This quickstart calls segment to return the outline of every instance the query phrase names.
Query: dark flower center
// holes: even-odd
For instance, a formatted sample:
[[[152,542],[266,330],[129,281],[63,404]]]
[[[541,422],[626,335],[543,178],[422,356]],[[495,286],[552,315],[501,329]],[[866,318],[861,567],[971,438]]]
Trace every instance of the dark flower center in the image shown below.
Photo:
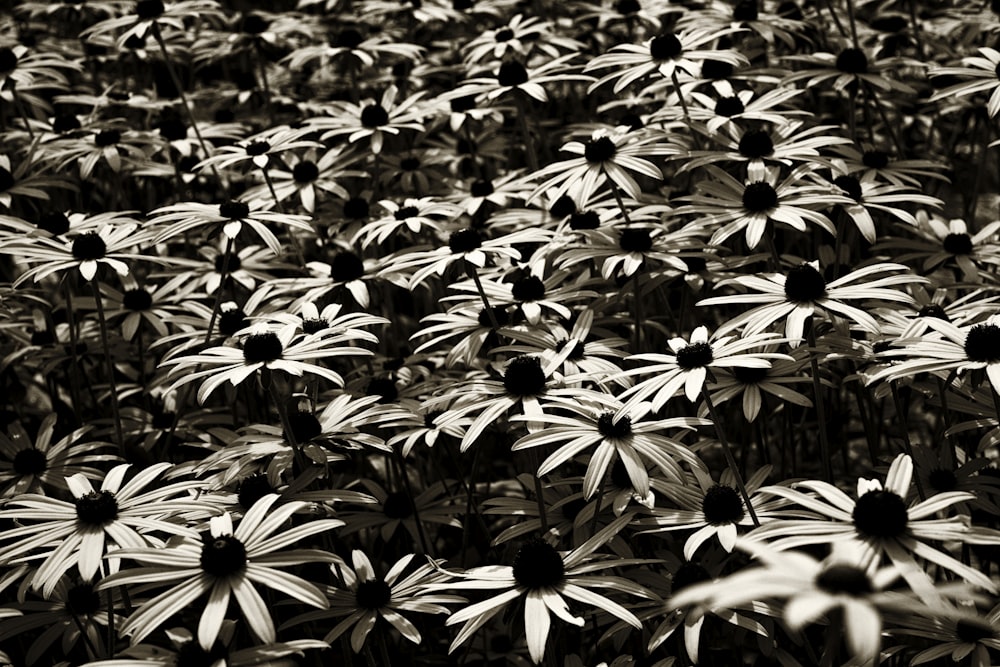
[[[574,230],[578,230],[597,229],[600,224],[600,218],[597,212],[589,210],[572,214],[570,218],[570,228]]]
[[[744,518],[744,504],[735,488],[725,485],[715,483],[706,493],[702,502],[702,507],[707,523],[714,526],[737,523]]]
[[[858,74],[867,73],[868,69],[868,60],[864,52],[857,48],[849,47],[841,51],[838,55],[836,61],[836,67],[839,71],[850,74]]]
[[[364,38],[360,32],[353,28],[348,28],[337,33],[332,41],[332,45],[336,48],[340,48],[353,49],[360,45]]]
[[[928,480],[931,487],[939,492],[946,492],[953,491],[957,486],[958,480],[954,472],[948,469],[940,468],[936,468],[931,470],[928,476]]]
[[[733,375],[740,383],[748,385],[756,384],[767,378],[770,369],[764,368],[736,366],[731,369]]]
[[[268,141],[256,140],[246,145],[245,150],[246,154],[250,156],[258,156],[266,154],[272,148]]]
[[[224,310],[220,313],[219,320],[219,329],[221,333],[227,337],[248,326],[250,323],[246,313],[240,308],[233,308],[235,309]]]
[[[508,366],[505,373],[503,383],[507,392],[516,397],[531,397],[544,393],[546,380],[539,357],[523,355],[513,359]]]
[[[506,42],[510,40],[514,37],[513,31],[508,28],[502,28],[495,33],[495,40],[498,42]]]
[[[708,343],[702,342],[690,344],[679,350],[676,354],[676,362],[679,367],[685,370],[692,370],[692,369],[706,366],[711,363],[714,359],[712,348]]]
[[[588,140],[585,145],[584,157],[589,163],[596,164],[608,161],[614,158],[617,152],[617,148],[613,140],[606,136],[603,136],[596,139]]]
[[[246,568],[247,560],[246,548],[240,540],[230,535],[223,535],[216,538],[206,534],[203,538],[203,546],[199,564],[205,572],[216,577],[224,577],[241,572]]]
[[[234,200],[230,200],[219,205],[219,215],[230,220],[242,220],[248,217],[250,210],[248,204],[244,202]]]
[[[838,187],[848,196],[857,202],[861,202],[863,194],[861,185],[857,178],[847,175],[843,175],[834,179],[834,184]]]
[[[320,435],[323,431],[323,427],[317,418],[311,413],[307,411],[297,410],[289,413],[288,419],[295,442],[301,444],[307,442]],[[282,433],[286,440],[288,439],[288,433]]]
[[[620,247],[623,251],[631,253],[647,253],[652,249],[653,241],[649,228],[627,228],[622,230],[619,240]]]
[[[297,183],[309,183],[315,181],[319,174],[319,170],[317,166],[314,162],[306,160],[295,165],[292,172],[293,178]]]
[[[823,570],[817,577],[815,583],[821,589],[834,594],[844,594],[852,596],[861,596],[873,592],[871,580],[863,569],[850,564],[836,563]]]
[[[715,114],[720,116],[729,117],[739,114],[745,111],[745,106],[739,97],[733,96],[720,98],[716,103],[715,110]]]
[[[683,52],[683,47],[679,39],[672,33],[665,33],[651,39],[649,49],[651,57],[657,61],[664,61],[676,58]]]
[[[114,494],[108,491],[92,491],[77,499],[75,503],[77,516],[80,523],[90,526],[103,526],[115,520],[118,516],[118,504]]]
[[[470,187],[470,192],[473,197],[486,197],[494,193],[494,188],[490,180],[477,180]]]
[[[332,279],[336,282],[348,282],[362,278],[365,273],[364,265],[362,259],[352,252],[345,251],[336,254],[331,261],[331,273]]]
[[[739,152],[745,157],[752,159],[756,159],[772,155],[774,150],[774,146],[773,141],[769,133],[763,130],[751,130],[744,133],[740,140],[738,148]]]
[[[708,571],[698,563],[690,562],[685,562],[678,568],[677,572],[673,574],[671,585],[671,593],[676,594],[688,587],[695,584],[711,580],[712,578]]]
[[[970,329],[964,344],[964,349],[969,360],[975,362],[992,363],[1000,361],[1000,327],[993,324],[977,324]]]
[[[743,208],[753,213],[763,213],[772,209],[778,205],[778,194],[771,185],[771,184],[765,181],[757,181],[756,183],[752,183],[743,190]]]
[[[259,15],[255,14],[250,14],[243,17],[241,24],[241,28],[243,33],[254,35],[258,35],[265,32],[271,23]]]
[[[390,518],[399,520],[408,518],[414,514],[414,505],[409,495],[403,492],[396,491],[388,494],[383,504],[383,511],[386,516]]]
[[[74,114],[64,113],[56,116],[53,121],[53,131],[59,134],[61,134],[75,130],[79,130],[81,127],[80,121]]]
[[[906,29],[908,25],[907,19],[903,16],[899,15],[890,15],[882,17],[878,17],[871,21],[870,25],[877,30],[888,33],[899,33]]]
[[[492,306],[493,315],[496,320],[497,324],[501,327],[508,325],[510,321],[509,315],[506,309],[501,306]],[[477,319],[480,325],[488,328],[492,327],[492,322],[489,313],[484,307],[478,314]]]
[[[450,105],[451,111],[455,113],[463,113],[476,108],[476,100],[474,95],[468,95],[457,98],[451,100]]]
[[[577,212],[576,204],[570,196],[566,195],[562,195],[550,206],[549,213],[555,218],[562,218],[573,215]]]
[[[226,254],[215,256],[214,263],[215,271],[221,274],[223,271],[223,264],[225,263],[227,272],[230,274],[241,269],[241,259],[236,255],[230,254],[227,260]]]
[[[65,234],[70,228],[70,222],[67,216],[60,212],[50,212],[42,215],[37,223],[37,227],[54,235],[58,235]]]
[[[187,125],[182,121],[175,118],[170,118],[160,122],[158,127],[161,136],[168,141],[178,141],[187,137]]]
[[[523,65],[515,61],[509,61],[502,64],[499,68],[497,74],[497,79],[500,86],[505,87],[511,87],[520,85],[526,83],[529,79],[528,73]]]
[[[710,80],[722,80],[727,79],[732,76],[734,70],[733,65],[727,62],[711,59],[707,59],[702,62],[701,73],[702,78]]]
[[[17,450],[12,463],[14,472],[20,475],[35,475],[43,473],[47,468],[47,461],[45,453],[34,447]]]
[[[786,297],[791,301],[803,303],[816,301],[826,296],[826,281],[822,274],[810,264],[804,263],[789,270],[787,274],[784,288]]]
[[[403,158],[400,162],[400,167],[403,171],[412,172],[416,171],[420,168],[421,164],[420,160],[418,158],[410,156],[410,157]]]
[[[638,0],[618,0],[615,5],[616,11],[623,15],[635,14],[641,10],[641,6]]]
[[[533,275],[517,280],[512,286],[512,295],[515,300],[522,302],[529,302],[541,300],[545,297],[545,286],[541,279]]]
[[[109,129],[100,131],[95,137],[95,145],[99,147],[106,147],[114,145],[120,142],[121,138],[121,132],[116,129]]]
[[[271,332],[265,332],[265,333],[253,334],[248,337],[243,346],[244,360],[249,364],[273,361],[282,358],[283,348],[281,341],[275,333]]]
[[[973,246],[971,238],[967,233],[949,233],[943,241],[943,247],[945,251],[954,255],[970,255],[973,251]]]
[[[867,537],[886,538],[897,537],[905,532],[908,521],[907,507],[903,499],[894,492],[882,490],[876,490],[864,494],[858,499],[853,512],[854,525],[858,532]]]
[[[966,619],[957,621],[955,631],[957,638],[966,643],[976,643],[983,640],[995,638],[996,634],[992,626],[980,620]]]
[[[360,220],[368,217],[370,209],[368,201],[359,197],[355,197],[346,201],[343,208],[343,214],[345,218],[353,220]]]
[[[394,218],[401,221],[413,217],[417,216],[421,213],[418,208],[414,206],[406,206],[401,208],[394,213]]]
[[[384,109],[381,104],[370,104],[361,110],[361,124],[370,129],[389,124],[389,112]]]
[[[5,47],[0,49],[0,72],[9,72],[15,69],[18,62],[18,58],[11,48]]]
[[[735,7],[733,13],[733,20],[737,22],[750,21],[756,21],[758,18],[758,6],[756,0],[741,0]]]
[[[424,424],[425,428],[432,429],[436,429],[435,420],[443,414],[443,411],[439,410],[433,410],[424,415]]]
[[[153,301],[151,294],[146,290],[141,288],[127,290],[123,295],[122,304],[126,309],[134,311],[145,311],[151,308]]]
[[[240,505],[244,510],[249,510],[260,499],[269,494],[275,493],[275,489],[271,486],[266,474],[253,474],[243,479],[239,484],[237,497]]]
[[[618,420],[614,422],[614,413],[609,411],[602,414],[598,417],[597,427],[599,432],[606,438],[624,439],[632,435],[631,418],[625,414]]]
[[[947,322],[951,321],[944,308],[938,304],[930,304],[923,307],[918,311],[918,317],[930,317],[940,319]]]
[[[889,156],[886,152],[878,150],[871,150],[863,153],[862,159],[862,163],[867,167],[875,169],[883,169],[887,167],[889,163]]]
[[[93,584],[84,582],[70,587],[67,591],[65,601],[65,607],[72,614],[77,617],[83,617],[93,615],[99,612],[102,606],[99,593],[94,590]]]
[[[524,544],[518,551],[514,558],[513,565],[513,575],[518,584],[532,590],[556,586],[562,582],[565,574],[565,566],[562,558],[555,548],[540,539],[535,539]]]
[[[72,253],[74,258],[80,261],[97,260],[105,257],[107,249],[106,243],[98,233],[94,232],[88,232],[75,238],[72,245]]]
[[[160,0],[140,0],[136,6],[136,13],[140,20],[152,20],[162,15],[165,10],[164,3]]]
[[[453,253],[457,254],[470,252],[481,247],[482,243],[482,238],[479,232],[472,228],[466,228],[452,233],[449,238],[449,247]]]
[[[355,595],[357,605],[363,609],[372,610],[376,610],[381,608],[388,604],[391,598],[391,589],[382,579],[374,579],[358,582],[357,589]]]

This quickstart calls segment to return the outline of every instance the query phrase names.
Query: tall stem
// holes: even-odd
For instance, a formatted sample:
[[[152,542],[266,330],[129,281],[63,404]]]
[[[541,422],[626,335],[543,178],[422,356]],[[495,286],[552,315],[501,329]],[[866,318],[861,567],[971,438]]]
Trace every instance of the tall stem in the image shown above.
[[[111,400],[112,416],[117,442],[121,455],[125,458],[125,446],[120,413],[120,408],[115,375],[115,368],[110,347],[106,318],[98,282],[96,276],[91,282],[99,321],[100,333],[108,373],[109,389]]]
[[[493,330],[497,331],[500,327],[499,323],[483,287],[475,265],[465,261],[464,264],[467,273],[473,280],[485,309]]]
[[[528,125],[526,103],[522,93],[518,90],[514,90],[514,95],[516,106],[517,121],[525,148],[528,167],[531,172],[536,172],[539,168],[538,158]]]
[[[712,421],[715,426],[717,434],[722,445],[726,460],[755,528],[761,525],[752,504],[741,473],[732,452],[731,447],[725,432],[723,423],[711,398],[709,389],[705,385],[702,390],[702,394],[709,412]]]
[[[816,355],[817,350],[814,319],[810,316],[807,323],[808,332],[807,336],[810,349],[810,361],[814,398],[817,415],[820,447],[824,478],[826,482],[833,484],[833,477],[831,457],[827,429],[826,408],[819,373],[818,361]]]
[[[890,386],[896,410],[896,418],[900,425],[902,434],[904,452],[913,460],[913,449],[911,444],[907,422],[907,411],[898,390],[898,386],[896,382],[891,382]],[[920,475],[916,474],[914,477],[919,497],[921,501],[926,500],[927,496]]]
[[[681,87],[675,68],[671,73],[671,79],[674,90],[677,94],[685,120],[685,122],[691,132],[691,134],[694,144],[697,149],[702,149],[701,140],[699,135],[695,128],[685,99]]]

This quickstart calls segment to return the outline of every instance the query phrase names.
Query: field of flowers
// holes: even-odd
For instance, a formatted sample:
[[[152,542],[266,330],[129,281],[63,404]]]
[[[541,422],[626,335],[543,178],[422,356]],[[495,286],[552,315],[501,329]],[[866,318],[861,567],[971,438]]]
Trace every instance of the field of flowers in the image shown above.
[[[665,667],[1000,665],[1000,2],[945,0],[138,0],[2,2],[0,51],[0,665],[236,667],[246,665]]]

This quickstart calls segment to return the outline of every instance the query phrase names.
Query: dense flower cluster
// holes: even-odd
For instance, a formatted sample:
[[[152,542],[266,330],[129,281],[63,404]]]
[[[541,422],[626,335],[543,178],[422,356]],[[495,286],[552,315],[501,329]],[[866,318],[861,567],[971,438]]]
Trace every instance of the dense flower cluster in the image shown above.
[[[526,665],[995,665],[1000,663],[1000,179],[993,150],[1000,144],[1000,3],[885,0],[531,0],[139,0],[22,1],[0,13],[0,665]]]

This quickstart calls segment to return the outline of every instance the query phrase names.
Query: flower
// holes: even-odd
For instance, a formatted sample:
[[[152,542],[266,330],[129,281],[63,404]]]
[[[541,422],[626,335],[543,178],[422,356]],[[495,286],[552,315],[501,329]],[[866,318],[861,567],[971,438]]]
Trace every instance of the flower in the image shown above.
[[[571,73],[578,67],[569,63],[577,58],[577,54],[571,53],[553,58],[546,58],[543,64],[533,67],[529,67],[518,60],[507,60],[495,66],[490,66],[485,69],[494,71],[492,76],[479,76],[464,80],[454,89],[440,96],[439,99],[447,100],[469,96],[483,97],[487,102],[494,102],[504,96],[522,94],[539,102],[548,102],[545,86],[568,81],[592,81],[592,77]]]
[[[122,464],[114,467],[106,475],[99,490],[94,489],[89,479],[79,472],[65,479],[74,502],[28,493],[9,499],[0,513],[0,517],[36,522],[3,531],[0,562],[8,563],[29,557],[37,549],[48,549],[41,564],[32,576],[31,586],[49,598],[63,574],[75,566],[84,581],[93,581],[100,568],[102,556],[127,548],[163,544],[162,540],[149,533],[150,528],[168,535],[197,535],[193,528],[164,519],[172,513],[191,510],[193,505],[178,498],[187,491],[198,486],[197,482],[177,482],[142,492],[170,467],[170,463],[158,463],[138,472],[126,482],[125,477],[132,465]],[[196,511],[205,512],[205,505],[195,503]]]
[[[423,131],[424,127],[420,120],[422,112],[417,104],[423,93],[417,93],[397,103],[396,98],[399,92],[395,85],[389,85],[378,102],[370,98],[361,104],[346,102],[338,102],[331,104],[327,115],[313,118],[308,121],[309,128],[322,132],[321,138],[324,142],[333,137],[348,135],[348,143],[354,143],[369,136],[372,154],[378,155],[382,150],[386,134],[395,136],[400,134],[402,130]]]
[[[203,403],[214,390],[227,381],[234,387],[259,371],[281,371],[299,377],[306,373],[323,377],[338,386],[343,386],[343,379],[340,374],[315,362],[320,359],[340,356],[371,355],[371,351],[351,346],[336,346],[322,336],[301,336],[293,323],[276,328],[263,322],[252,326],[242,339],[239,347],[219,346],[210,348],[199,354],[183,356],[165,361],[160,365],[174,366],[173,375],[180,375],[169,388],[174,389],[188,383],[204,379],[197,393],[198,403]]]
[[[928,77],[959,77],[967,80],[953,84],[936,91],[928,101],[932,102],[982,93],[989,93],[986,107],[991,119],[1000,113],[1000,80],[996,74],[1000,66],[1000,52],[990,47],[978,47],[979,56],[970,56],[962,57],[962,67],[932,67],[928,73]]]
[[[1000,650],[1000,603],[984,614],[972,604],[957,607],[948,606],[931,616],[908,613],[903,613],[893,616],[897,626],[892,629],[892,635],[910,635],[930,640],[936,644],[919,652],[911,659],[910,665],[921,665],[949,655],[955,663],[969,658],[971,667],[989,667],[993,661],[990,655],[993,651]]]
[[[236,144],[220,146],[215,154],[205,158],[194,167],[195,170],[203,170],[207,168],[222,169],[248,162],[260,169],[267,170],[278,157],[284,152],[302,149],[320,148],[321,144],[303,137],[308,133],[308,129],[284,127],[279,126],[260,132]]]
[[[164,585],[177,582],[173,587],[138,606],[121,627],[120,632],[131,635],[133,643],[139,642],[173,616],[207,594],[197,633],[198,644],[206,651],[210,650],[218,637],[230,599],[234,597],[253,635],[261,642],[272,643],[276,642],[276,632],[270,611],[254,585],[262,585],[314,607],[326,608],[329,603],[321,590],[306,580],[278,569],[302,559],[318,562],[333,562],[335,557],[325,552],[313,549],[289,550],[285,548],[310,536],[342,526],[343,522],[336,519],[315,519],[274,535],[293,515],[306,507],[306,503],[290,502],[271,510],[278,495],[270,494],[258,500],[242,519],[235,530],[229,512],[211,518],[209,531],[200,536],[189,531],[167,548],[127,548],[119,556],[150,565],[126,570],[101,580],[98,590],[132,584]]]
[[[632,409],[652,397],[651,410],[658,411],[683,387],[688,400],[695,401],[704,388],[710,369],[722,367],[769,368],[771,364],[770,359],[788,359],[787,355],[771,352],[747,352],[754,348],[761,347],[777,338],[778,334],[758,333],[738,338],[727,336],[710,340],[707,327],[702,325],[693,330],[689,341],[676,336],[668,341],[671,354],[646,353],[628,356],[625,361],[641,362],[640,366],[623,372],[623,376],[646,375],[655,375],[626,390],[618,397],[626,400],[625,409]]]
[[[789,270],[786,275],[743,276],[721,281],[718,285],[737,284],[756,290],[758,294],[743,294],[705,299],[698,302],[699,306],[729,303],[759,303],[764,304],[724,323],[717,333],[725,333],[743,327],[743,335],[757,334],[786,318],[784,334],[793,348],[802,342],[806,321],[818,312],[830,312],[847,318],[868,332],[879,334],[880,328],[875,318],[863,310],[844,302],[853,300],[872,299],[909,304],[914,303],[911,295],[888,287],[923,281],[918,276],[914,276],[905,265],[890,263],[877,263],[856,270],[829,282],[819,270],[819,261],[803,263]],[[872,279],[874,275],[889,272],[906,272]]]
[[[444,604],[466,601],[461,596],[429,593],[427,589],[447,577],[439,568],[443,561],[437,561],[434,566],[428,562],[411,569],[415,554],[402,556],[383,577],[377,576],[370,560],[363,550],[354,549],[351,556],[353,569],[342,563],[335,563],[330,566],[335,576],[343,582],[344,587],[330,586],[325,589],[330,602],[330,609],[304,613],[288,621],[287,626],[347,616],[324,636],[324,641],[331,644],[353,626],[350,639],[351,646],[356,654],[361,651],[368,636],[380,619],[387,622],[409,641],[418,645],[422,640],[420,632],[401,612],[415,612],[425,614],[442,614],[450,612]]]
[[[354,509],[346,509],[340,513],[346,524],[340,534],[347,535],[372,528],[376,529],[382,540],[388,542],[397,532],[400,527],[404,528],[411,541],[424,547],[422,533],[424,523],[461,528],[462,524],[455,516],[458,510],[451,496],[445,494],[445,484],[441,482],[432,484],[413,497],[405,491],[396,490],[388,492],[374,480],[364,479],[359,482],[376,501],[372,503],[365,503]]]
[[[855,542],[864,547],[866,557],[858,567],[879,567],[884,556],[888,558],[912,589],[924,599],[934,598],[933,582],[914,557],[924,559],[961,577],[968,582],[992,592],[999,590],[997,584],[990,578],[928,542],[942,543],[1000,544],[1000,532],[970,526],[967,516],[938,517],[942,511],[956,504],[974,499],[974,494],[963,492],[939,493],[917,502],[908,501],[913,472],[912,458],[901,453],[892,462],[883,485],[879,480],[859,478],[856,501],[830,483],[813,480],[799,482],[790,486],[770,486],[761,488],[759,493],[779,496],[817,514],[816,519],[788,519],[763,525],[749,534],[748,539],[767,543],[775,549],[785,550],[805,545]],[[808,494],[798,488],[813,492]]]
[[[903,251],[897,257],[902,263],[922,259],[919,266],[923,272],[930,272],[953,263],[961,272],[962,281],[974,283],[992,280],[992,272],[985,269],[1000,264],[1000,220],[986,224],[977,232],[971,235],[967,222],[960,218],[945,219],[922,210],[914,216],[912,231],[918,238],[889,238],[877,246],[877,250],[888,249]]]
[[[594,592],[591,588],[607,588],[649,599],[652,595],[642,587],[622,577],[610,575],[589,576],[592,572],[616,566],[618,559],[601,557],[594,553],[632,519],[631,513],[617,519],[581,545],[571,551],[562,553],[543,540],[532,540],[521,546],[514,558],[512,566],[494,565],[474,568],[461,572],[447,572],[453,580],[437,585],[434,589],[505,589],[501,593],[455,612],[447,619],[447,625],[464,624],[451,644],[449,654],[467,640],[480,628],[514,601],[524,599],[524,625],[531,659],[536,665],[542,662],[551,622],[550,612],[563,621],[579,627],[584,626],[584,619],[570,613],[566,598],[600,609],[638,628],[642,625],[632,612],[605,596]]]

